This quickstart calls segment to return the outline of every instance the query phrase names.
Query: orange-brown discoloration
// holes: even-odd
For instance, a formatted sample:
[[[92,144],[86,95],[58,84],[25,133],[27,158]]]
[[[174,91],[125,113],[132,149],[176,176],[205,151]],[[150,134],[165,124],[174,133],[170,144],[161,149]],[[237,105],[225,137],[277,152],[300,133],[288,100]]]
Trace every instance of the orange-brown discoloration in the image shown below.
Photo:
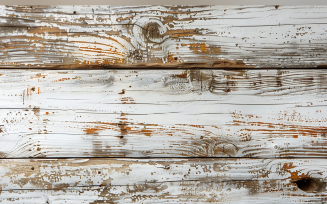
[[[303,174],[299,174],[299,171],[293,171],[291,170],[297,166],[292,165],[294,164],[292,163],[286,163],[284,164],[282,169],[287,172],[289,172],[291,176],[289,177],[291,180],[291,182],[297,181],[297,180],[305,178],[310,178],[310,176],[306,174],[302,173]]]
[[[34,27],[30,29],[28,29],[28,33],[35,34],[33,35],[37,34],[41,35],[50,34],[60,37],[58,36],[66,36],[68,35],[66,30],[61,29],[57,27]]]
[[[263,129],[252,128],[254,129],[242,129],[245,130],[263,132],[269,132],[269,134],[282,134],[285,136],[289,136],[293,138],[297,138],[300,136],[305,136],[316,137],[320,136],[325,132],[327,131],[327,127],[306,126],[298,125],[288,125],[280,123],[274,123],[254,122],[248,122],[237,120],[233,120],[234,124],[235,125],[256,126],[267,127],[267,129],[261,128]]]
[[[165,34],[165,35],[169,35],[171,39],[172,38],[189,37],[193,36],[194,35],[202,35],[195,30],[191,29],[187,29],[183,30],[178,29],[176,30],[168,30]]]
[[[34,87],[30,87],[32,88],[27,88],[26,90],[26,94],[27,96],[32,94],[33,91],[34,93],[35,89]]]
[[[96,48],[98,47],[93,48],[87,47],[79,47],[79,49],[77,50],[81,51],[81,53],[85,52],[98,53],[102,55],[102,56],[105,55],[109,58],[107,59],[104,57],[100,57],[100,59],[98,60],[92,61],[84,60],[82,64],[101,64],[114,63],[118,62],[123,63],[124,61],[124,59],[118,58],[113,57],[115,55],[117,55],[123,57],[125,56],[125,53],[119,52],[118,52],[112,47],[114,49],[104,50],[101,48]],[[97,44],[96,42],[95,44]],[[110,57],[111,55],[112,57]],[[112,59],[109,59],[110,58]]]
[[[118,125],[118,126],[120,130],[121,135],[127,135],[128,133],[129,128],[127,127],[127,123],[125,121],[121,121]]]
[[[122,99],[121,97],[121,101],[124,103],[122,104],[135,104],[135,102],[133,98],[131,97],[124,97]],[[118,94],[121,94],[125,93],[125,90],[124,90],[120,93]]]
[[[70,64],[69,67],[72,68],[76,68],[87,67],[97,65],[101,66],[101,68],[99,66],[100,70],[103,66],[109,66],[111,65],[118,66],[126,64],[127,62],[125,58],[126,53],[119,52],[113,47],[111,48],[107,48],[110,50],[105,50],[98,48],[79,48],[80,53],[83,54],[85,51],[85,55],[89,55],[86,53],[91,52],[99,53],[103,54],[102,56],[95,60],[87,60],[73,59],[75,60],[75,64]],[[101,46],[101,43],[94,43],[96,46],[96,44],[100,44]],[[115,56],[120,56],[118,57],[113,57]]]
[[[205,43],[192,43],[190,44],[181,44],[181,46],[185,47],[185,46],[189,47],[190,50],[197,54],[203,53],[218,54],[221,52],[221,48],[217,46],[209,46]]]
[[[321,126],[297,125],[292,125],[281,123],[276,123],[258,122],[260,121],[254,122],[246,122],[247,118],[249,119],[253,118],[253,115],[249,116],[250,115],[244,115],[233,112],[232,117],[234,118],[233,123],[233,125],[240,126],[240,125],[250,127],[248,126],[255,127],[263,127],[261,128],[251,128],[253,129],[245,128],[241,130],[243,131],[256,132],[265,132],[271,134],[279,134],[287,137],[291,137],[295,139],[301,136],[318,137],[323,136],[326,131],[327,131],[327,127]],[[323,122],[321,121],[314,121],[317,122]]]
[[[141,132],[142,133],[147,136],[151,136],[152,131],[148,129],[142,129]]]
[[[217,60],[213,62],[212,67],[213,68],[226,67],[243,68],[249,68],[254,67],[250,65],[246,65],[243,61],[239,60]]]
[[[119,21],[127,20],[131,20],[136,16],[133,15],[131,15],[127,17],[119,17],[116,19],[119,23]]]
[[[197,147],[200,150],[195,152],[190,152],[190,155],[206,156],[219,155],[224,155],[231,156],[237,154],[238,148],[234,145],[230,143],[220,143],[215,134],[207,130],[201,125],[195,125],[181,124],[167,128],[157,124],[147,124],[139,123],[135,124],[128,121],[130,119],[121,117],[129,114],[122,113],[118,119],[120,120],[119,123],[98,122],[94,122],[97,126],[83,130],[89,134],[97,134],[100,132],[107,130],[110,130],[121,133],[117,137],[124,140],[126,135],[144,135],[149,137],[152,136],[161,136],[165,135],[170,137],[176,135],[182,134],[183,135],[189,135],[192,139],[192,145],[186,145],[183,147],[193,149]],[[192,131],[199,131],[200,135],[207,135],[207,139],[205,140],[195,135],[197,134]],[[100,147],[98,143],[97,147],[101,149]],[[202,146],[207,143],[206,147]],[[197,137],[198,139],[192,138]],[[216,142],[218,145],[215,146]],[[98,152],[102,154],[104,153]]]
[[[167,61],[172,64],[179,62],[181,62],[181,61],[177,56],[170,54],[169,56],[168,54]]]
[[[187,72],[186,71],[181,74],[177,74],[173,75],[174,77],[181,78],[187,78]]]
[[[7,17],[18,17],[18,15],[14,14],[7,14]]]
[[[171,6],[163,8],[147,8],[143,11],[130,8],[118,8],[117,12],[111,11],[105,15],[93,11],[93,16],[85,13],[84,9],[76,11],[72,10],[68,12],[58,11],[47,15],[43,14],[48,11],[38,8],[26,8],[12,9],[5,17],[13,21],[6,32],[11,33],[7,38],[12,40],[8,45],[14,49],[28,51],[26,54],[22,53],[22,57],[28,57],[30,64],[19,61],[12,61],[6,55],[0,63],[3,67],[52,68],[56,69],[87,68],[93,69],[95,65],[99,65],[113,68],[118,67],[151,67],[153,62],[157,67],[168,68],[180,68],[199,67],[211,68],[215,60],[214,55],[223,55],[229,60],[233,61],[239,56],[249,61],[253,67],[281,67],[290,66],[300,67],[303,62],[305,67],[310,67],[310,56],[303,55],[298,59],[298,52],[290,53],[283,51],[283,43],[270,46],[264,43],[259,48],[253,47],[245,41],[251,36],[242,37],[233,25],[233,22],[243,21],[246,26],[248,19],[241,16],[251,11],[243,7],[227,9],[206,7],[188,7]],[[310,30],[306,33],[313,38],[299,42],[302,46],[309,50],[316,45],[309,42],[319,39],[318,31],[312,32],[310,26],[303,26]],[[147,36],[153,40],[153,46],[145,45],[149,42],[136,42],[140,39],[138,34],[147,33]],[[255,8],[256,11],[275,13],[272,9],[280,9],[280,5]],[[137,44],[140,44],[143,53],[137,58],[129,56],[128,52],[140,49]],[[168,50],[172,51],[179,59],[175,61],[166,60],[167,56],[172,54]],[[229,27],[219,23],[221,15],[231,23]],[[75,41],[80,37],[87,37],[100,40],[93,40],[89,42]],[[316,56],[312,66],[320,65],[324,58]],[[225,63],[221,66],[216,63],[214,67],[225,67],[234,68],[235,63]],[[255,27],[247,26],[245,33],[250,33],[251,29],[260,29],[261,24]],[[185,49],[180,49],[179,43],[187,44],[192,53]],[[218,39],[235,38],[235,47],[228,41]],[[291,24],[281,24],[280,28],[291,29]],[[275,38],[269,34],[265,37],[259,35],[254,38],[264,38],[271,39]],[[102,39],[108,40],[112,42],[98,46]],[[263,50],[270,50],[276,55],[273,57],[269,56],[269,52],[263,52]],[[54,60],[42,60],[47,57],[51,58],[55,55],[59,56]],[[287,36],[280,36],[276,30],[276,38],[280,39]],[[271,17],[278,21],[278,17],[272,13]],[[135,28],[140,28],[140,33],[134,33]],[[189,59],[193,59],[198,64],[184,63],[194,61]],[[26,49],[36,45],[38,49]],[[6,47],[3,53],[10,53]],[[13,45],[17,39],[23,40]],[[23,38],[29,39],[29,42],[24,42]],[[313,52],[320,55],[318,49]],[[290,60],[284,61],[285,55]],[[291,42],[286,38],[284,43]],[[299,7],[299,11],[307,9]],[[102,28],[107,25],[107,29]],[[244,9],[244,13],[240,11]]]
[[[51,81],[54,82],[60,82],[68,80],[70,80],[70,78],[62,78],[57,80]]]
[[[30,79],[35,79],[44,78],[49,75],[46,74],[42,75],[43,74],[39,73],[38,74],[37,73],[35,77],[30,77]]]
[[[92,128],[89,128],[82,131],[86,132],[86,134],[97,134],[101,131],[104,130],[100,127],[96,127]]]

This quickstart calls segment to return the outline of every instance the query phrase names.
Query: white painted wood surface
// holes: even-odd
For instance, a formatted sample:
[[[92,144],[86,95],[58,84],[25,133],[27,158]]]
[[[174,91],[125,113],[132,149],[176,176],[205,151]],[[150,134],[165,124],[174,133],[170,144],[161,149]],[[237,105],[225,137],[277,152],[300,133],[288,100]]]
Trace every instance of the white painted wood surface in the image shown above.
[[[322,6],[0,6],[0,203],[151,203],[326,203],[326,145],[327,123],[326,113],[327,70],[314,68],[327,68],[326,41],[327,6]],[[311,68],[307,69],[289,69],[285,68]]]
[[[99,68],[172,67],[177,68],[200,67],[214,68],[219,67],[277,67],[298,68],[327,66],[326,44],[326,30],[327,6],[268,6],[0,6],[0,66],[4,68]]]
[[[1,92],[0,105],[0,122],[1,128],[0,147],[2,158],[51,157],[262,157],[266,158],[285,157],[325,157],[327,126],[326,112],[327,70],[284,70],[129,70],[68,70],[64,71],[48,70],[0,70],[0,88]]]
[[[164,159],[13,159],[1,160],[0,167],[0,180],[1,190],[0,199],[2,203],[52,203],[172,203],[275,203],[324,203],[326,199],[326,163],[324,159],[223,159]],[[293,182],[299,179],[313,178],[317,179],[306,188],[298,182]],[[301,191],[298,186],[303,187]]]

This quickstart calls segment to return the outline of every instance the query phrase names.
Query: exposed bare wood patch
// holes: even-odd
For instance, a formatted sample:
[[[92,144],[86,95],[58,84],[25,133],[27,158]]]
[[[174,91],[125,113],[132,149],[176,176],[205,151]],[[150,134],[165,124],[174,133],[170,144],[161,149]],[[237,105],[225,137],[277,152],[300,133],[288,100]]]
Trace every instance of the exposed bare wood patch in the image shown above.
[[[326,44],[324,36],[326,32],[324,19],[326,18],[325,6],[271,6],[131,6],[49,6],[45,7],[29,6],[0,6],[0,68],[48,68],[55,69],[88,68],[92,69],[101,68],[243,68],[256,68],[273,67],[277,68],[310,67],[317,67],[326,65]]]
[[[32,160],[3,160],[0,164],[0,171],[1,201],[8,203],[45,202],[51,203],[59,200],[69,202],[94,203],[110,203],[171,202],[204,203],[208,202],[223,203],[238,203],[245,200],[252,202],[271,202],[306,203],[325,199],[326,189],[326,166],[323,159],[291,159],[287,160],[271,159],[139,159],[57,159],[46,160],[34,159]],[[293,180],[295,174],[304,174],[308,176],[294,181]]]
[[[170,157],[320,157],[326,157],[327,120],[325,112],[327,85],[326,87],[326,70],[205,70],[194,69],[190,70],[92,70],[47,71],[35,70],[1,70],[0,81],[1,96],[0,103],[1,151],[2,157],[10,158],[15,157]]]
[[[326,68],[326,6],[265,6],[11,6],[0,6],[0,68],[15,68],[0,70],[0,172],[0,203],[7,203],[235,203],[326,203],[327,174],[325,162],[327,140],[326,96],[327,90],[326,69],[297,70],[284,68]],[[185,68],[171,70],[158,68]],[[29,68],[40,68],[48,70],[33,70]],[[109,68],[130,68],[118,70]],[[147,70],[137,68],[152,68]]]

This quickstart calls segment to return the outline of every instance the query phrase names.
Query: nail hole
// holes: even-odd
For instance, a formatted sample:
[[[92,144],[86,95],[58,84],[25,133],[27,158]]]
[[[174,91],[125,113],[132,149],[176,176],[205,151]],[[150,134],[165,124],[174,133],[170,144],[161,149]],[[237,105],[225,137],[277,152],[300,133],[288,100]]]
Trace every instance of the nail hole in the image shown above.
[[[279,5],[276,5],[275,8],[278,9],[279,7]]]
[[[308,178],[303,178],[297,181],[294,182],[297,184],[298,188],[302,190],[303,191],[308,192],[312,192],[317,189],[318,186],[320,185],[318,179]]]
[[[101,171],[98,171],[98,174],[101,174]]]
[[[231,92],[231,89],[230,88],[226,88],[225,90],[224,88],[224,92]]]
[[[123,137],[125,136],[120,136],[121,139],[125,138]]]
[[[74,11],[73,14],[76,14],[78,12]]]
[[[32,167],[31,170],[34,170],[34,167]]]

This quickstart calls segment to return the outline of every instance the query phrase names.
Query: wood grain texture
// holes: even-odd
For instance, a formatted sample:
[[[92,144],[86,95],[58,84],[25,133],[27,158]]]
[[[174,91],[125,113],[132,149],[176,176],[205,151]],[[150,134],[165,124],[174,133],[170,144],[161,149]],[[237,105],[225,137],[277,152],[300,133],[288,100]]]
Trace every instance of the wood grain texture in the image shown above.
[[[324,203],[326,199],[326,183],[327,173],[325,160],[321,159],[246,159],[241,159],[42,159],[15,159],[1,160],[0,165],[0,199],[2,203],[122,203],[245,203],[249,202],[264,203]]]
[[[326,39],[327,6],[0,6],[0,203],[40,203],[44,204],[67,203],[280,203],[326,203],[327,190],[326,151],[327,119],[325,115],[327,110],[327,69],[286,69],[291,68],[327,68]],[[193,68],[189,69],[162,69],[158,68]],[[239,68],[235,69],[219,69],[215,68]],[[152,68],[147,70],[137,68]]]
[[[9,70],[0,70],[0,128],[0,149],[2,158],[55,157],[260,157],[264,158],[287,157],[326,157],[326,147],[327,121],[326,116],[327,94],[327,70],[296,70],[292,69],[274,70],[100,70],[72,70],[66,71],[44,70]]]
[[[0,6],[0,68],[50,68],[55,69],[78,68],[157,68],[161,67],[188,68],[195,67],[199,68],[246,67],[260,68],[265,67],[293,68],[316,67],[326,66],[327,62],[326,45],[326,30],[327,6],[322,6]]]

